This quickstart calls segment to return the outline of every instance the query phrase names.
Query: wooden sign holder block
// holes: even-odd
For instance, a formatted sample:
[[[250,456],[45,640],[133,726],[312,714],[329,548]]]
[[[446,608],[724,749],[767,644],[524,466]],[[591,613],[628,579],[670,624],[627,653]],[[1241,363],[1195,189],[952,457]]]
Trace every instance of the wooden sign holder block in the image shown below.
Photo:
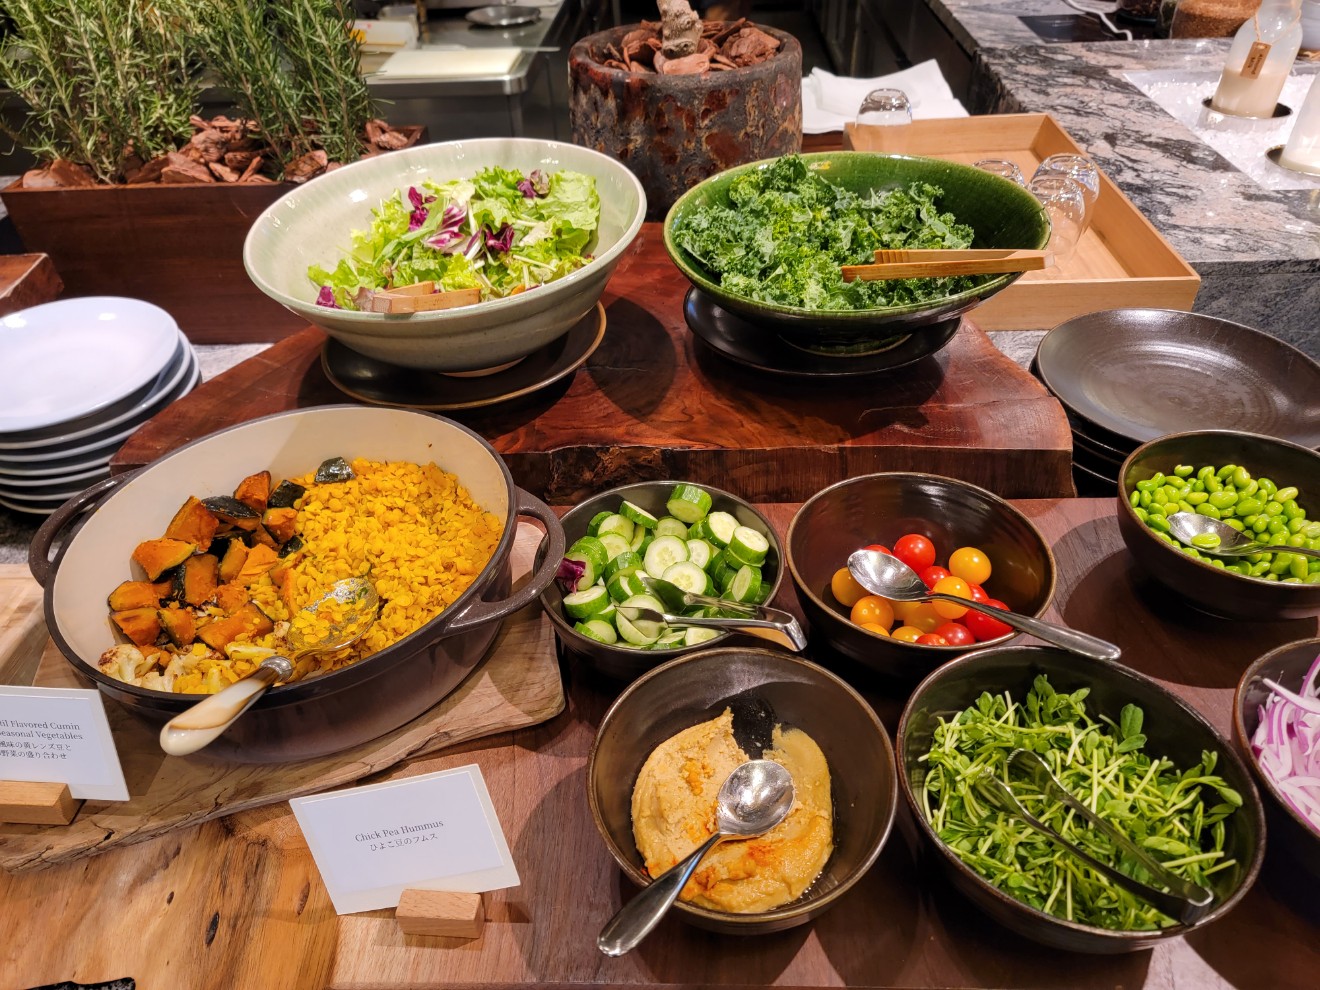
[[[464,893],[409,888],[402,892],[396,911],[396,920],[405,935],[474,939],[480,937],[485,919],[484,895],[480,893]]]
[[[0,781],[0,822],[22,824],[53,825],[67,825],[74,819],[83,802],[73,797],[67,784],[48,782]]]

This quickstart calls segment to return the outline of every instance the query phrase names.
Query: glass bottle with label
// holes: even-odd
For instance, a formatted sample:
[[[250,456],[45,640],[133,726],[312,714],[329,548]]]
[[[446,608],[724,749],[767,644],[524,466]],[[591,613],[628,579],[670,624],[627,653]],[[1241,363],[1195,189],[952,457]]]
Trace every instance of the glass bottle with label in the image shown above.
[[[1301,41],[1300,0],[1264,0],[1258,12],[1240,27],[1233,41],[1217,88],[1211,102],[1212,109],[1225,114],[1250,117],[1269,117],[1273,115],[1280,94],[1299,50]]]
[[[1313,82],[1297,116],[1291,134],[1281,154],[1280,164],[1288,168],[1320,176],[1320,84]]]

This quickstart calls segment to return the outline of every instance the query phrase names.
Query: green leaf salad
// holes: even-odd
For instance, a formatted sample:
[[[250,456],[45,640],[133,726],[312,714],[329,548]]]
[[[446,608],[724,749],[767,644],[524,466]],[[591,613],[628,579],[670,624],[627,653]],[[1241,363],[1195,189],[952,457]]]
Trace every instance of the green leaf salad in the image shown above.
[[[568,170],[547,174],[538,169],[529,174],[491,166],[468,178],[439,183],[427,181],[396,193],[374,209],[370,228],[352,232],[349,250],[333,269],[310,265],[307,275],[319,290],[318,305],[354,310],[360,290],[383,290],[432,280],[440,291],[478,288],[483,300],[500,298],[555,280],[589,263],[588,246],[597,231],[600,204],[593,177]]]
[[[843,282],[841,265],[872,263],[877,248],[960,249],[972,246],[975,231],[936,205],[944,190],[927,183],[914,182],[905,189],[878,190],[863,196],[836,185],[797,156],[787,156],[762,169],[751,170],[734,180],[729,189],[730,206],[702,206],[675,223],[674,236],[679,244],[715,274],[726,291],[750,300],[816,310],[857,310],[904,305],[939,299],[973,288],[986,278],[982,276]]]

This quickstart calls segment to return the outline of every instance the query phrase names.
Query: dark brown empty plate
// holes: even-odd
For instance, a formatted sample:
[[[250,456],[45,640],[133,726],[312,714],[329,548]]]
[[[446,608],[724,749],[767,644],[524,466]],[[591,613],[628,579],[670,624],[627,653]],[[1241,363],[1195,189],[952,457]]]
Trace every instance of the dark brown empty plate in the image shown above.
[[[1129,309],[1098,312],[1063,322],[1044,337],[1036,354],[1039,377],[1072,414],[1138,444],[1172,433],[1216,429],[1273,436],[1313,448],[1320,445],[1320,365],[1292,346],[1253,328],[1210,316],[1171,310]]]

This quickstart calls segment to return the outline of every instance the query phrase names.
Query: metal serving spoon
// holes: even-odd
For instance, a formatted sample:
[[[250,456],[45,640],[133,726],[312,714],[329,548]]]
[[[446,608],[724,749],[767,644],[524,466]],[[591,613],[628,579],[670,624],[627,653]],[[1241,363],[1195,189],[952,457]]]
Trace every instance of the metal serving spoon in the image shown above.
[[[641,582],[664,605],[664,612],[641,608],[621,608],[629,619],[639,618],[652,621],[662,621],[675,626],[695,626],[741,632],[768,640],[796,652],[801,651],[807,644],[807,638],[796,618],[788,612],[762,606],[729,601],[685,591],[671,582],[642,575]],[[693,606],[709,606],[742,613],[747,617],[693,617],[682,614],[684,610]]]
[[[976,783],[996,808],[1019,818],[1032,829],[1058,843],[1071,853],[1120,886],[1151,904],[1167,915],[1185,924],[1193,924],[1211,910],[1214,892],[1175,875],[1109,823],[1074,798],[1038,755],[1018,748],[1008,756],[1008,769],[1018,771],[1051,800],[1059,801],[1112,841],[1116,847],[1137,861],[1154,879],[1167,888],[1167,892],[1142,882],[1096,859],[1030,814],[1010,788],[987,768]]]
[[[274,655],[267,658],[251,673],[218,692],[209,696],[173,718],[163,726],[160,735],[160,745],[167,754],[181,756],[193,753],[207,746],[225,731],[277,681],[288,681],[294,677],[294,664],[301,657],[316,653],[333,652],[351,645],[361,638],[375,622],[379,611],[379,598],[372,584],[366,578],[358,577],[337,581],[325,595],[303,609],[314,614],[327,602],[334,600],[346,605],[342,620],[329,628],[321,638],[309,641],[303,639],[295,626],[288,632],[289,656]]]
[[[1180,542],[1212,556],[1235,557],[1256,553],[1273,553],[1280,552],[1320,558],[1320,551],[1307,548],[1264,544],[1229,526],[1221,521],[1198,513],[1180,512],[1167,516],[1172,536]],[[1206,546],[1196,542],[1198,537],[1215,536],[1220,541],[1214,546]]]
[[[894,601],[945,601],[966,607],[996,619],[1020,631],[1067,650],[1093,659],[1114,660],[1121,656],[1120,647],[1104,640],[1048,622],[954,596],[931,592],[913,569],[896,557],[873,550],[858,550],[848,557],[848,568],[853,577],[868,591]]]
[[[794,803],[794,787],[790,773],[777,762],[762,759],[742,763],[730,775],[719,790],[716,818],[716,832],[692,853],[651,883],[615,914],[598,936],[597,946],[606,956],[620,956],[635,948],[658,923],[673,903],[704,856],[718,843],[728,838],[750,838],[764,834],[784,820]]]

